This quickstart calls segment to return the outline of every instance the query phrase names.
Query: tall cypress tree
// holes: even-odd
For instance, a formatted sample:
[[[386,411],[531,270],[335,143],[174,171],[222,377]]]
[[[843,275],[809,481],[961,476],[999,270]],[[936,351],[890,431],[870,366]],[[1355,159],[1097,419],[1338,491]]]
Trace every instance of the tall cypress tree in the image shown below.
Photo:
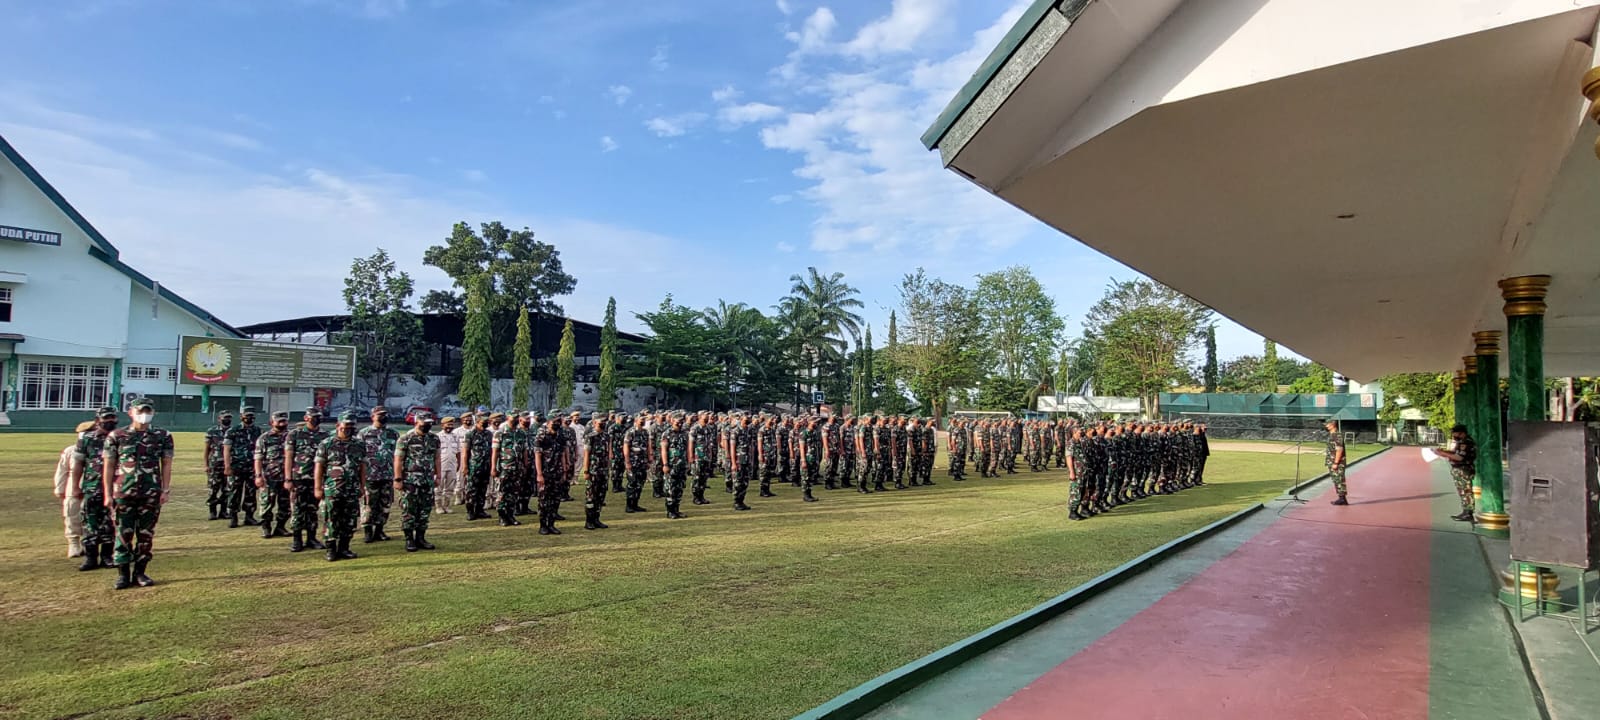
[[[519,409],[528,409],[532,387],[532,345],[529,313],[525,307],[520,309],[517,324],[517,330],[513,350],[514,358],[513,375],[514,379],[513,392],[513,404]]]
[[[1269,339],[1264,339],[1264,353],[1262,365],[1262,380],[1263,392],[1276,392],[1279,381],[1279,361],[1276,343]]]
[[[463,373],[458,395],[462,403],[470,407],[488,406],[491,400],[490,385],[491,328],[486,276],[480,276],[469,283],[466,300],[466,313],[463,348]]]
[[[572,321],[567,319],[563,329],[556,361],[557,365],[555,374],[556,390],[556,408],[563,410],[569,409],[573,401],[575,378],[575,336]]]
[[[864,346],[862,356],[862,384],[863,388],[862,397],[863,412],[869,412],[875,409],[876,403],[873,392],[875,385],[874,365],[875,361],[871,328],[869,324],[866,330]]]
[[[616,304],[614,298],[608,298],[601,335],[601,354],[600,361],[598,411],[609,412],[615,409],[615,396],[617,388],[616,365]]]
[[[1205,340],[1205,364],[1203,368],[1203,380],[1206,393],[1213,393],[1217,392],[1218,376],[1218,366],[1216,342],[1215,325],[1207,325]]]

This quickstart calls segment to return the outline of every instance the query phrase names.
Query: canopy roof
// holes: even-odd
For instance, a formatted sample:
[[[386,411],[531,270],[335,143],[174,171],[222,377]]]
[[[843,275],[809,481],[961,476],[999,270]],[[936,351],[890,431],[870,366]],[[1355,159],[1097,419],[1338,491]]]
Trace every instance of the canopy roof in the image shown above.
[[[1596,124],[1585,120],[1579,78],[1597,61],[1593,44],[1600,0],[1507,0],[1493,4],[1451,0],[1103,0],[1087,3],[1067,1],[1024,16],[1025,32],[1015,32],[924,138],[951,168],[1057,229],[1300,353],[1362,382],[1393,372],[1451,370],[1471,351],[1470,332],[1505,328],[1497,279],[1526,274],[1552,275],[1545,345],[1548,376],[1600,374],[1600,243],[1590,236],[1600,224],[1600,159],[1595,158]]]

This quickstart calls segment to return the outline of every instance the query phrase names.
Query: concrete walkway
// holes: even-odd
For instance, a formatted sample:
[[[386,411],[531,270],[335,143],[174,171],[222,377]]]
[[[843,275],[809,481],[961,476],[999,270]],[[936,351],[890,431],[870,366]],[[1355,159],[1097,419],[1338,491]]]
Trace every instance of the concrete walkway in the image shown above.
[[[1069,612],[899,697],[868,717],[1016,720],[1026,718],[1184,719],[1229,718],[1486,718],[1517,720],[1541,718],[1533,687],[1506,614],[1495,601],[1496,579],[1470,526],[1447,519],[1459,509],[1445,469],[1424,463],[1415,451],[1401,448],[1359,465],[1350,473],[1351,506],[1333,507],[1324,491],[1301,506],[1282,501]]]

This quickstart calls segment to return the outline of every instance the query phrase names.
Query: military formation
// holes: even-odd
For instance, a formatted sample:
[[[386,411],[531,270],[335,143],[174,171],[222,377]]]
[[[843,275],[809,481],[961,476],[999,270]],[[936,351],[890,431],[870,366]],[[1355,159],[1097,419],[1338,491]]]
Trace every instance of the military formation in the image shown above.
[[[719,477],[735,511],[751,511],[750,496],[775,497],[774,486],[798,487],[804,502],[818,502],[817,490],[851,490],[864,494],[931,486],[939,437],[931,418],[897,416],[685,411],[596,414],[585,423],[578,412],[545,418],[540,412],[476,412],[441,420],[422,412],[404,432],[391,427],[385,407],[363,415],[344,411],[328,430],[322,410],[312,407],[292,429],[287,412],[274,412],[267,427],[257,426],[255,409],[242,408],[237,426],[227,411],[204,436],[209,519],[228,521],[228,527],[258,526],[264,539],[290,538],[288,551],[323,550],[328,561],[355,559],[351,544],[359,526],[363,543],[387,542],[391,514],[397,503],[406,552],[436,549],[427,538],[432,515],[461,506],[468,521],[493,519],[506,528],[537,520],[540,535],[559,535],[562,503],[577,502],[572,489],[581,481],[585,530],[607,529],[600,516],[611,499],[621,497],[624,514],[651,512],[644,499],[661,500],[667,519],[684,519],[683,504],[708,505],[712,478]],[[946,436],[948,478],[967,481],[969,467],[982,478],[1055,468],[1068,470],[1068,517],[1079,521],[1145,497],[1201,485],[1209,449],[1204,426],[1187,423],[1100,423],[955,417]],[[170,488],[172,436],[150,424],[154,412],[145,400],[131,406],[132,425],[118,430],[116,409],[104,408],[81,431],[72,452],[70,488],[105,501],[81,503],[82,570],[111,565],[122,569],[117,588],[154,584],[146,574],[159,510]]]

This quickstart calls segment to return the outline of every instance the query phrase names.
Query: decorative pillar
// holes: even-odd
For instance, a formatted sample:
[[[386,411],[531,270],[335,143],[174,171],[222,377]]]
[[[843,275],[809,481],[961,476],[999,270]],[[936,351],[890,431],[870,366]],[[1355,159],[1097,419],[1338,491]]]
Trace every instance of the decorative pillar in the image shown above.
[[[1543,350],[1545,299],[1551,279],[1547,274],[1503,279],[1498,283],[1505,303],[1503,310],[1507,321],[1508,394],[1509,398],[1508,418],[1512,420],[1542,421],[1547,419],[1546,394],[1544,389]]]
[[[1476,440],[1479,436],[1477,404],[1477,356],[1463,356],[1462,385],[1461,390],[1457,397],[1459,422],[1466,426],[1469,435]],[[1473,492],[1475,499],[1481,496],[1480,479],[1475,470],[1473,481]]]
[[[203,413],[210,413],[211,397],[211,386],[205,384],[201,389],[200,398],[201,404],[200,411]],[[178,398],[174,397],[175,407]]]
[[[106,404],[121,410],[123,405],[122,396],[122,380],[124,372],[123,359],[114,359],[112,368],[108,402]]]
[[[1510,519],[1505,510],[1503,491],[1504,471],[1502,461],[1503,434],[1499,382],[1499,351],[1500,331],[1481,331],[1473,333],[1477,360],[1477,385],[1475,402],[1479,435],[1475,435],[1478,446],[1477,478],[1482,489],[1478,504],[1476,529],[1482,534],[1497,537],[1508,537]]]

